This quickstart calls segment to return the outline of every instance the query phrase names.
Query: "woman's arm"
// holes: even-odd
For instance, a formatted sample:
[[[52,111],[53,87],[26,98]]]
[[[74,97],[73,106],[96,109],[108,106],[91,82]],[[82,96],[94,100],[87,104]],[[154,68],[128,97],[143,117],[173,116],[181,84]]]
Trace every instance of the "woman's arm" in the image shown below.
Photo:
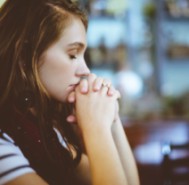
[[[79,182],[79,184],[84,185],[92,185],[91,173],[90,171],[89,160],[87,155],[83,153],[81,157],[81,159],[76,169],[76,172],[77,178]]]
[[[121,162],[123,166],[128,182],[129,185],[139,185],[139,178],[137,169],[135,161],[129,144],[125,133],[121,122],[120,118],[118,117],[115,122],[112,126],[112,132],[115,143],[120,157]]]
[[[112,132],[115,144],[116,144],[117,149],[124,171],[126,178],[127,176],[128,184],[131,185],[138,185],[140,184],[139,181],[138,173],[135,161],[129,144],[122,125],[122,124],[119,117],[114,124],[112,126]],[[90,169],[88,156],[84,154],[83,153],[80,164],[78,166],[77,171],[80,181],[85,185],[91,185],[92,183],[91,178],[91,174]],[[105,154],[106,155],[107,155],[106,151]]]
[[[97,185],[101,184],[106,185],[128,185],[127,181],[114,140],[112,136],[111,127],[115,116],[115,106],[117,99],[116,95],[110,96],[112,97],[107,96],[108,87],[102,87],[100,91],[94,92],[92,88],[95,80],[94,76],[90,75],[88,79],[89,91],[85,94],[80,93],[80,88],[82,88],[82,82],[76,89],[75,95],[76,97],[76,109],[75,109],[78,125],[81,130],[86,150],[89,160],[93,185]]]
[[[138,173],[134,157],[133,156],[131,149],[124,131],[120,118],[118,118],[114,124],[112,126],[112,132],[115,144],[116,144],[117,150],[119,154],[120,159],[123,166],[125,175],[127,176],[128,182],[129,185],[138,185],[140,184],[139,181]],[[82,154],[82,157],[77,169],[77,173],[82,184],[87,185],[91,185],[92,183],[91,178],[91,174],[90,169],[88,156],[84,154]]]
[[[33,172],[34,173],[30,173],[26,174],[20,176],[5,184],[6,185],[47,185],[49,184],[45,182],[40,176]]]
[[[105,185],[127,185],[127,181],[125,177],[124,171],[114,142],[111,131],[109,130],[94,130],[91,132],[84,133],[85,146],[89,159],[91,171],[93,184],[96,185],[102,184]]]
[[[120,166],[119,168],[125,175],[125,179],[128,179],[128,184],[131,185],[139,185],[139,181],[138,174],[134,158],[128,142],[124,131],[120,120],[118,115],[118,111],[117,108],[114,114],[113,111],[111,115],[113,115],[115,120],[115,115],[117,115],[116,123],[115,121],[112,126],[111,133],[105,134],[106,136],[109,135],[109,139],[105,140],[101,136],[97,134],[93,137],[90,133],[91,132],[86,133],[88,134],[85,139],[85,144],[88,149],[87,152],[89,156],[89,159],[91,164],[96,161],[95,160],[95,156],[93,154],[96,152],[103,152],[101,157],[104,157],[106,160],[103,161],[99,160],[102,163],[107,160],[113,160],[113,158],[111,158],[111,153],[112,151],[115,155],[117,160],[118,167],[119,166],[121,162],[122,169]],[[97,78],[93,84],[93,91],[97,93],[96,91],[99,91],[102,87],[102,82],[103,82],[102,78]],[[83,93],[81,89],[81,93],[86,94],[87,94],[88,90],[88,85],[90,85],[86,82],[82,84],[84,88],[84,92]],[[114,88],[111,87],[106,95],[111,96],[115,93],[117,93]],[[84,163],[84,165],[79,165],[81,166],[85,166],[81,168],[86,170],[83,171],[89,171],[87,166],[89,166],[88,163]],[[102,169],[100,169],[102,164],[98,164],[98,166],[93,168],[100,168],[98,169],[103,170],[108,172],[111,168],[109,166],[108,170]],[[71,95],[71,99],[73,100],[69,102],[75,102],[75,95]],[[107,149],[108,144],[110,144],[110,153]],[[101,122],[101,130],[103,129],[103,122]],[[107,109],[109,105],[105,104],[105,109]],[[91,141],[87,139],[91,137],[92,139],[92,143]],[[95,107],[94,111],[99,108]],[[102,111],[102,113],[106,114],[106,113]],[[91,175],[87,175],[88,178]],[[82,173],[85,174],[90,174],[88,173]],[[86,110],[84,112],[87,114]],[[93,151],[95,150],[100,150],[98,151]],[[101,131],[100,132],[97,133],[101,133]],[[94,144],[94,149],[93,147]],[[110,178],[110,173],[109,176]]]

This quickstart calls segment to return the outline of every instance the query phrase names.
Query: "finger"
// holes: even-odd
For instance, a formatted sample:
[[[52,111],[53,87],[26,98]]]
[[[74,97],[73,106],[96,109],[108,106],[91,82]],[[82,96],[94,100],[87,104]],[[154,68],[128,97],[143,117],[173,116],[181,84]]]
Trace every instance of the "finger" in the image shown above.
[[[121,97],[121,95],[119,91],[117,90],[116,89],[114,94],[116,99],[120,99]]]
[[[108,89],[107,95],[109,96],[113,96],[116,91],[114,87],[110,86]]]
[[[86,94],[88,91],[89,90],[88,83],[87,79],[83,79],[80,81],[79,88],[81,93]]]
[[[118,100],[119,99],[121,98],[121,94],[120,93],[117,89],[116,91]]]
[[[119,103],[120,102],[116,101],[116,110],[118,114],[119,112]]]
[[[111,86],[111,82],[109,80],[105,79],[104,79],[102,83],[102,94],[105,94],[105,92],[107,96],[109,89]],[[112,89],[111,88],[111,90],[112,90]]]
[[[75,92],[74,91],[69,94],[67,99],[69,103],[74,103],[75,101],[76,96],[75,98]]]
[[[88,80],[89,91],[93,89],[93,84],[96,78],[96,75],[92,73],[90,75],[89,73]]]
[[[103,95],[107,95],[109,87],[107,86],[102,86],[101,91],[101,92]]]
[[[69,115],[66,120],[67,120],[67,122],[71,123],[75,123],[76,121],[76,117],[73,115]]]
[[[89,82],[93,82],[97,77],[94,73],[90,73],[92,74],[89,74],[88,79]]]
[[[102,86],[106,86],[110,87],[111,85],[111,81],[106,79],[104,79],[102,83]]]
[[[114,106],[116,106],[115,115],[114,121],[116,121],[119,117],[119,106],[118,101],[116,101],[116,105]]]
[[[103,78],[99,77],[97,77],[94,82],[93,89],[93,91],[99,91],[101,89],[103,81]]]

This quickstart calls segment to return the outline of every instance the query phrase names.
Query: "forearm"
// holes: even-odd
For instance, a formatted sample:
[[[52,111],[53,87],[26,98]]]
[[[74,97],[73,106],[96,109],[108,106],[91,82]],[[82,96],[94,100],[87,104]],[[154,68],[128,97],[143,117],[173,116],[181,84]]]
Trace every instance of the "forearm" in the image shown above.
[[[97,78],[90,74],[86,82],[86,79],[83,79],[79,85],[75,90],[75,114],[77,118],[77,122],[82,134],[85,147],[87,155],[88,155],[91,172],[92,180],[93,185],[128,185],[127,181],[121,161],[112,135],[111,128],[114,119],[114,115],[116,111],[115,103],[117,103],[118,93],[114,93],[110,96],[106,96],[110,90],[108,86],[102,84],[101,78]],[[82,88],[87,86],[88,83],[88,90],[85,94],[81,92]],[[95,90],[93,89],[97,86],[100,87]]]
[[[120,159],[112,136],[111,131],[108,131],[102,130],[100,131],[95,133],[95,131],[88,133],[84,134],[84,138],[85,144],[86,149],[89,160],[91,170],[92,178],[93,185],[101,185],[99,184],[108,185],[128,185]]]
[[[118,118],[114,124],[112,126],[112,132],[115,143],[119,154],[120,159],[124,169],[128,182],[129,185],[137,185],[141,184],[139,182],[138,172],[133,154],[125,134],[120,118]]]

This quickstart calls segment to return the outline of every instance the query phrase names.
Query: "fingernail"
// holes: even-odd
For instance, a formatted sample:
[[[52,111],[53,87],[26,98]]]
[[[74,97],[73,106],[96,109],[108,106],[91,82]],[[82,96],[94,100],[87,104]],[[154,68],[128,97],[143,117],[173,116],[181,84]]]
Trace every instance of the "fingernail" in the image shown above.
[[[109,88],[108,95],[113,95],[114,94],[114,90],[110,89]]]
[[[100,89],[100,85],[95,85],[93,89],[95,91],[101,90]]]
[[[75,121],[75,117],[72,115],[71,115],[67,117],[67,121],[70,122],[70,123]]]
[[[70,96],[68,100],[70,102],[74,102],[74,100],[75,100],[73,96]]]
[[[82,87],[81,88],[81,92],[86,93],[87,92],[87,88],[88,87],[84,86]]]

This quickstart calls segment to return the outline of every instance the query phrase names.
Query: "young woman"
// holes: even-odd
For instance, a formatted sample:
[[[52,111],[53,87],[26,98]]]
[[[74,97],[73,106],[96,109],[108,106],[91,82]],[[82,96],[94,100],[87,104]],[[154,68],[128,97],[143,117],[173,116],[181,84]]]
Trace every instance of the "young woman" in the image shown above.
[[[15,185],[43,185],[47,184],[56,185],[74,185],[78,184],[109,185],[138,185],[139,183],[137,171],[133,156],[119,118],[117,101],[119,94],[107,81],[90,73],[84,59],[84,54],[87,46],[86,39],[87,19],[85,14],[80,10],[76,4],[68,0],[7,0],[2,7],[0,11],[0,184]]]

